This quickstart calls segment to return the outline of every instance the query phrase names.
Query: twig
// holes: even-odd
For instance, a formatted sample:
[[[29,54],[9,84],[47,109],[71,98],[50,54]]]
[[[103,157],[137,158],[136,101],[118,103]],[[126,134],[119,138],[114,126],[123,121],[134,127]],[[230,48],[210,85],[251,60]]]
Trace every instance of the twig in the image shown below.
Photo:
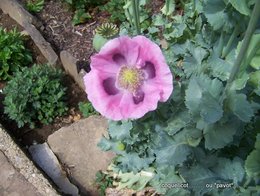
[[[56,36],[58,36],[58,33],[57,35],[51,25],[48,25],[48,26],[51,30],[53,35]]]

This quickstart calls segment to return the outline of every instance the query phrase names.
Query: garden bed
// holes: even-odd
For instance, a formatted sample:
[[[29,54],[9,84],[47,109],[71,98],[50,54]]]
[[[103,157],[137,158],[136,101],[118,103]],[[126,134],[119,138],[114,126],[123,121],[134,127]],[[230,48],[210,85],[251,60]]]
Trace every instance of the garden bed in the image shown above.
[[[48,125],[39,125],[39,128],[31,129],[27,126],[22,128],[18,128],[15,122],[9,119],[4,113],[4,109],[3,102],[4,98],[3,94],[0,94],[0,109],[1,123],[10,133],[23,147],[32,145],[34,143],[41,143],[45,142],[48,136],[63,126],[67,126],[74,122],[79,120],[81,118],[81,114],[78,107],[78,103],[86,101],[86,95],[84,91],[77,85],[69,75],[65,75],[63,82],[64,85],[67,89],[66,93],[68,108],[69,108],[68,112],[65,116],[56,118],[52,124]],[[27,36],[26,39],[25,46],[32,52],[33,62],[34,64],[38,64],[47,63],[46,59],[30,37],[31,36]],[[0,25],[8,30],[16,29],[21,32],[26,33],[23,28],[15,21],[6,14],[4,14],[0,9]],[[0,83],[0,89],[2,90],[6,84],[6,82],[2,81]]]

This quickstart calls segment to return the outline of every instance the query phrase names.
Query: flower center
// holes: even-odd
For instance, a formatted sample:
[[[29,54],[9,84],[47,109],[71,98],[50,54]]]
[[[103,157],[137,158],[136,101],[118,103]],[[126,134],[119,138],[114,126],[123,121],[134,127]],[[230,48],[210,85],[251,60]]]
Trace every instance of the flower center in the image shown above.
[[[119,87],[123,88],[131,92],[136,92],[141,85],[144,79],[143,72],[140,70],[134,67],[132,67],[122,66],[119,72],[118,77],[118,83]]]

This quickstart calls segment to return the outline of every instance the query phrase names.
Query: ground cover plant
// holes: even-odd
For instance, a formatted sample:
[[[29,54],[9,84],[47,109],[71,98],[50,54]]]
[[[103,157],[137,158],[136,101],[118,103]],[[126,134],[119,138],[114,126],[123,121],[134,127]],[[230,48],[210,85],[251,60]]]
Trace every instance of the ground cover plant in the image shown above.
[[[128,15],[128,21],[122,24],[120,30],[120,36],[105,43],[98,53],[91,57],[91,70],[84,78],[88,98],[96,110],[109,119],[109,138],[103,137],[98,146],[106,151],[110,150],[118,154],[110,168],[118,176],[114,181],[119,181],[119,187],[140,190],[147,186],[152,186],[158,193],[168,195],[256,195],[260,193],[260,163],[259,159],[260,129],[259,111],[260,107],[260,71],[260,0],[249,1],[219,0],[190,0],[182,1],[166,0],[165,4],[160,13],[141,20],[145,1],[130,0],[125,2],[125,10]],[[147,20],[151,23],[150,27],[143,25]]]
[[[62,79],[63,73],[59,70],[52,67],[48,65],[34,65],[31,67],[27,67],[23,68],[19,71],[15,72],[14,77],[8,82],[3,91],[5,95],[4,104],[4,111],[8,116],[12,120],[16,121],[18,127],[22,127],[28,125],[33,129],[39,122],[45,124],[50,124],[56,117],[64,115],[68,109],[65,102],[65,92],[66,88],[62,85]]]

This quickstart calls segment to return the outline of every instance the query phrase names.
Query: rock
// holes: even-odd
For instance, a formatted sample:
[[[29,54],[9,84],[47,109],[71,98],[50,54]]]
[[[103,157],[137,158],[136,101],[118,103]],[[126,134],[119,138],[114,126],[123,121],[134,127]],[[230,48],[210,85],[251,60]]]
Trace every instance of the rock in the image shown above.
[[[71,76],[72,76],[76,83],[85,91],[85,88],[82,76],[78,73],[76,63],[77,63],[77,59],[73,57],[70,53],[66,51],[62,51],[60,54],[60,58],[64,68],[67,73]]]
[[[97,143],[101,140],[102,135],[106,135],[107,131],[107,122],[104,118],[97,116],[92,116],[90,117],[79,121],[75,123],[68,127],[64,127],[57,131],[53,134],[49,136],[48,141],[49,145],[53,152],[57,155],[59,160],[63,163],[67,165],[73,165],[73,168],[70,169],[72,182],[80,188],[81,194],[86,195],[98,195],[97,190],[94,184],[96,172],[100,170],[106,170],[107,166],[111,161],[114,156],[114,154],[102,151],[97,147]]]
[[[73,195],[78,195],[78,190],[76,186],[72,184],[71,184],[66,175],[66,173],[62,168],[57,158],[54,154],[49,147],[47,143],[45,143],[41,144],[33,145],[29,147],[29,151],[32,156],[33,159],[40,168],[50,177],[60,190],[62,192],[66,194]]]
[[[35,44],[41,52],[42,54],[46,59],[48,64],[52,65],[56,67],[59,67],[58,57],[50,45],[43,37],[39,31],[35,28],[35,26],[29,23],[28,23],[24,25],[25,30],[28,32]]]
[[[22,24],[25,22],[23,21],[27,21],[32,24],[36,22],[36,19],[28,12],[24,9],[22,5],[18,3],[14,0],[1,0],[0,3],[0,7],[3,11],[5,13],[9,14],[16,22],[22,26]]]
[[[43,194],[40,194],[34,186],[30,183],[17,171],[15,169],[10,163],[3,153],[4,152],[0,151],[0,166],[1,164],[0,171],[0,195],[3,196],[15,195],[16,196],[24,195],[29,196],[40,196]]]

